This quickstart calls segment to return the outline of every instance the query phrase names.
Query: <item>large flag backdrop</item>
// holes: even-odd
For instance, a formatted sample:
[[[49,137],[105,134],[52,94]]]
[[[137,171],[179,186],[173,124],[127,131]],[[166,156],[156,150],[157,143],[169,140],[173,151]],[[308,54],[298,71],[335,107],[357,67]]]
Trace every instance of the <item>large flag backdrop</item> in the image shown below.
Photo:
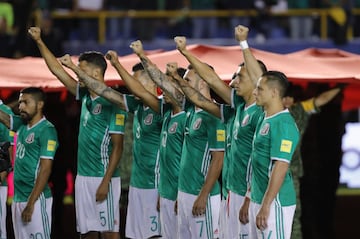
[[[352,109],[356,109],[360,107],[360,55],[355,54],[336,49],[320,49],[311,48],[288,54],[281,54],[273,53],[256,49],[251,49],[256,58],[263,61],[269,70],[278,70],[284,72],[292,82],[303,85],[312,82],[335,84],[338,83],[348,83],[344,93],[343,108],[344,111]],[[42,58],[37,58],[27,57],[20,59],[14,59],[0,58],[0,89],[1,97],[5,97],[12,92],[20,89],[24,87],[33,86],[43,87],[47,91],[65,91],[64,86],[51,74]],[[230,80],[237,67],[244,60],[239,46],[188,45],[188,49],[201,60],[211,65],[222,79],[226,81]],[[187,67],[188,63],[186,59],[176,50],[169,51],[156,50],[147,52],[149,57],[161,70],[165,71],[166,62],[177,62],[179,66]],[[115,69],[109,64],[105,77],[107,84],[112,86],[123,84]],[[125,56],[119,56],[119,60],[129,72],[133,65],[139,62],[138,57],[133,54]],[[73,61],[77,61],[77,56],[73,56]]]

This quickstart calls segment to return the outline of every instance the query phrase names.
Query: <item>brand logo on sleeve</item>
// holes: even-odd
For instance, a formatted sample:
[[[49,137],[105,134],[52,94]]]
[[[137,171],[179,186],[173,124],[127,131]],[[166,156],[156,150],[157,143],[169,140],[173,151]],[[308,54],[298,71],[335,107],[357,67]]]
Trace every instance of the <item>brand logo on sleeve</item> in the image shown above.
[[[281,152],[290,153],[292,148],[292,141],[288,140],[282,140],[281,143],[280,150]]]
[[[56,145],[56,141],[54,140],[48,140],[47,147],[47,151],[55,151]]]
[[[115,123],[116,125],[120,125],[123,126],[124,124],[125,116],[122,114],[116,114],[116,119]]]

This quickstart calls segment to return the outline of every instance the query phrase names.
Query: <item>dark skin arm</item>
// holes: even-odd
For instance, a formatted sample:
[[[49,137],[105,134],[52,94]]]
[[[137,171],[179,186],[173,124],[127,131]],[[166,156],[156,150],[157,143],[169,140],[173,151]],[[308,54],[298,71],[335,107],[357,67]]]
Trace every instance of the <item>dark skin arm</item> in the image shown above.
[[[51,159],[45,159],[41,158],[40,161],[40,166],[38,174],[35,183],[34,187],[28,199],[27,204],[23,211],[22,212],[22,216],[21,216],[24,223],[27,223],[31,221],[33,212],[34,210],[34,205],[36,201],[37,200],[44,189],[47,183],[51,173],[52,167],[52,163],[53,163]]]
[[[76,95],[77,83],[77,81],[68,74],[61,65],[56,58],[50,51],[41,38],[41,32],[40,28],[36,27],[31,27],[28,31],[29,34],[38,46],[39,50],[47,65],[52,74],[57,77],[73,95]]]
[[[70,55],[67,54],[62,57],[59,59],[60,63],[70,69],[79,77],[80,81],[84,83],[89,90],[95,92],[95,94],[99,95],[103,97],[111,102],[115,104],[122,109],[125,109],[125,105],[123,96],[124,95],[109,87],[103,82],[101,82],[95,79],[88,75],[76,65],[72,62]]]
[[[105,200],[107,196],[109,189],[109,184],[114,173],[119,164],[121,156],[123,149],[123,141],[124,135],[120,134],[111,134],[112,150],[109,160],[109,163],[104,176],[97,190],[96,195],[96,201],[101,202]]]
[[[231,104],[231,88],[222,80],[220,78],[213,69],[211,69],[208,65],[201,61],[190,52],[186,48],[186,38],[182,36],[178,36],[174,38],[176,46],[179,51],[189,62],[202,79],[206,81],[211,89],[213,89],[227,104]]]
[[[175,87],[174,86],[169,78],[169,76],[160,71],[160,70],[146,55],[143,49],[142,43],[138,40],[131,43],[130,47],[133,49],[134,53],[138,55],[142,64],[149,75],[154,82],[167,94],[173,98],[178,102],[178,106],[181,107],[183,102],[184,98],[183,94]]]
[[[130,74],[129,73],[123,66],[120,62],[119,62],[117,53],[114,51],[108,51],[106,55],[106,58],[110,61],[111,65],[115,68],[122,79],[132,94],[140,98],[142,102],[146,104],[156,112],[158,113],[160,112],[159,101],[157,97],[145,89],[143,85]]]

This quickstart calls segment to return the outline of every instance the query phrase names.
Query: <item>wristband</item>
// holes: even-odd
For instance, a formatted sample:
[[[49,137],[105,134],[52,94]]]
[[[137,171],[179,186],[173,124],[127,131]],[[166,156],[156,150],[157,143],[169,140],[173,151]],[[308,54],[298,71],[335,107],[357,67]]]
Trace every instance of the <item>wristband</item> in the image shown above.
[[[244,41],[240,41],[239,44],[242,50],[248,49],[249,47],[247,41],[248,40],[242,40]]]

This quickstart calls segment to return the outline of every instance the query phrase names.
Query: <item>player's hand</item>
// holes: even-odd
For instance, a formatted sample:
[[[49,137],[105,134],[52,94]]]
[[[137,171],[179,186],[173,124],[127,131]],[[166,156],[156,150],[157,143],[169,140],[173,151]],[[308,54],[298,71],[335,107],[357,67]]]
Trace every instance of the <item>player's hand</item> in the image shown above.
[[[235,38],[238,42],[242,41],[247,40],[249,29],[249,28],[242,25],[237,25],[239,26],[235,27]]]
[[[107,183],[101,182],[101,183],[98,188],[96,192],[96,202],[101,202],[105,200],[107,196],[109,189],[109,184]]]
[[[193,215],[196,216],[204,216],[206,211],[207,196],[203,196],[200,194],[195,201],[193,205],[192,212]]]
[[[170,62],[166,64],[166,74],[172,77],[174,77],[178,75],[177,70],[178,66],[176,62]]]
[[[267,222],[270,212],[270,208],[265,206],[262,206],[259,211],[256,217],[256,225],[258,229],[262,231],[266,229],[268,225],[267,226]]]
[[[106,55],[105,56],[107,60],[109,60],[112,65],[114,65],[118,59],[118,55],[116,51],[110,50],[106,53]]]
[[[30,222],[32,218],[32,216],[34,209],[34,205],[28,203],[22,212],[21,217],[23,222],[26,223]]]
[[[134,41],[130,44],[130,48],[132,48],[135,54],[140,55],[144,53],[142,42],[139,40],[135,41]]]
[[[28,30],[28,34],[30,35],[32,39],[36,41],[41,39],[41,29],[38,27],[30,27]]]
[[[249,221],[249,213],[248,215],[250,201],[249,198],[245,198],[244,202],[240,209],[239,214],[239,219],[242,224],[247,224]]]
[[[60,58],[59,59],[60,63],[65,66],[68,67],[72,66],[73,65],[74,65],[69,54],[66,54]]]
[[[186,37],[182,36],[177,36],[173,38],[175,39],[174,40],[176,44],[176,47],[180,52],[184,52],[182,51],[186,50]]]

